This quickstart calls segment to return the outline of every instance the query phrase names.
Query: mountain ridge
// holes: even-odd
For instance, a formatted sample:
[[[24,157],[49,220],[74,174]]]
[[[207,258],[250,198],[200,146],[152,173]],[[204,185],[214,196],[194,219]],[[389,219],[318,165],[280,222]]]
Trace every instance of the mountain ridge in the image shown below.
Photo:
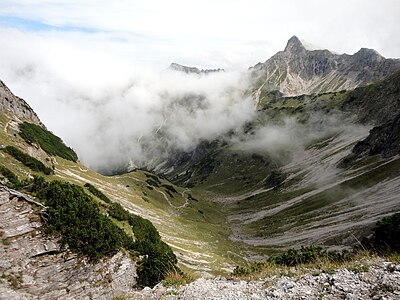
[[[226,71],[223,69],[217,68],[219,69],[200,69],[196,67],[192,67],[186,66],[176,63],[171,63],[167,70],[169,70],[181,72],[188,74],[194,74],[205,75],[213,73],[224,72]]]
[[[377,51],[370,49],[362,48],[353,55],[343,54],[334,54],[328,50],[307,50],[295,35],[288,42],[284,50],[277,53],[263,63],[259,63],[250,68],[251,76],[256,82],[253,88],[253,94],[257,105],[262,100],[263,94],[277,90],[285,96],[295,96],[303,94],[319,94],[325,92],[332,92],[351,89],[382,79],[391,74],[400,67],[400,60],[396,59],[387,59],[381,56]]]
[[[6,112],[10,112],[20,117],[31,121],[38,125],[44,127],[44,124],[42,123],[37,115],[25,100],[21,98],[14,95],[9,88],[5,85],[3,81],[0,80],[0,110]]]

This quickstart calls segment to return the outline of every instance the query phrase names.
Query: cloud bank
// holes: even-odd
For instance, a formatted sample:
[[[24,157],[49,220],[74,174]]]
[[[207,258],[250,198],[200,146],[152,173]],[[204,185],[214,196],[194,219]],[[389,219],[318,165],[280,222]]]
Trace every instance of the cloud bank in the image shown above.
[[[253,118],[255,112],[251,99],[242,93],[247,86],[246,76],[239,72],[223,72],[202,76],[165,70],[159,71],[144,69],[117,59],[102,52],[88,48],[76,47],[50,34],[32,36],[28,36],[18,31],[3,31],[3,34],[13,35],[13,39],[6,43],[0,39],[1,54],[4,59],[0,63],[1,77],[16,94],[26,99],[49,129],[62,137],[66,143],[75,149],[83,163],[97,170],[110,170],[120,167],[130,161],[139,166],[150,160],[158,159],[172,149],[187,151],[192,149],[202,140],[210,140],[230,130],[239,128],[246,122]],[[23,51],[20,47],[21,39],[30,45],[30,52]]]

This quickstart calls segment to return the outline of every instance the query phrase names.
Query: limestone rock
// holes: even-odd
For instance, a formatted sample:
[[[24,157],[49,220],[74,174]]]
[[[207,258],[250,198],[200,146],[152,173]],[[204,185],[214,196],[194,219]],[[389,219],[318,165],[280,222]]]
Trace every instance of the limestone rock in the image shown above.
[[[266,92],[278,90],[285,96],[295,96],[305,94],[317,94],[327,92],[333,92],[343,90],[353,89],[361,85],[380,80],[393,73],[396,69],[400,68],[400,60],[396,59],[387,59],[383,57],[375,50],[363,48],[353,55],[343,54],[341,55],[335,54],[327,50],[307,50],[297,37],[293,36],[288,42],[285,50],[277,53],[265,62],[256,64],[254,67],[250,68],[254,84],[254,94],[256,103],[258,103],[262,92]]]
[[[44,126],[37,115],[29,105],[23,99],[18,97],[14,95],[4,83],[0,79],[0,110],[6,112],[10,112],[18,117],[27,119],[39,125]]]
[[[0,188],[0,237],[2,241],[0,245],[0,299],[108,299],[118,295],[130,296],[134,293],[133,287],[136,282],[136,263],[125,254],[120,252],[113,257],[93,263],[82,257],[77,256],[66,249],[61,249],[55,238],[42,233],[40,218],[37,212],[42,208],[28,202],[21,197],[12,196],[7,189]]]

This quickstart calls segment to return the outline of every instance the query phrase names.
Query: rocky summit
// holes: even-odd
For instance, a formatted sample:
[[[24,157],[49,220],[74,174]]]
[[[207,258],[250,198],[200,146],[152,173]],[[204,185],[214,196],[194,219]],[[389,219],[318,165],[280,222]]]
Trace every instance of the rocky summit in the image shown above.
[[[196,67],[190,67],[175,63],[171,63],[168,69],[169,70],[181,72],[188,74],[198,74],[203,75],[213,73],[224,72],[224,70],[219,68],[217,69],[200,69]]]
[[[263,93],[278,90],[285,96],[292,96],[304,94],[319,94],[325,92],[332,92],[353,89],[358,86],[380,80],[391,74],[400,67],[400,60],[394,59],[387,59],[383,57],[375,50],[363,48],[353,55],[343,54],[341,55],[332,53],[328,50],[307,50],[296,36],[289,39],[284,51],[280,51],[263,63],[259,63],[251,68],[252,75],[255,81],[255,96],[257,104],[263,96]]]

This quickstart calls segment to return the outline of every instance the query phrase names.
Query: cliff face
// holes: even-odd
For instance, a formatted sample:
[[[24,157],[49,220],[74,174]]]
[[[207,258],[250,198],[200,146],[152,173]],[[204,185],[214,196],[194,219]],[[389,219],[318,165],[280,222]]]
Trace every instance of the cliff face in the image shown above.
[[[37,115],[29,105],[22,99],[14,95],[4,83],[0,79],[0,110],[5,112],[9,112],[21,118],[27,119],[38,125],[44,126]]]
[[[298,38],[294,36],[289,40],[285,49],[279,52],[263,63],[259,63],[251,69],[253,77],[257,83],[255,85],[255,93],[257,104],[262,91],[271,91],[278,90],[285,96],[292,96],[304,94],[331,92],[348,89],[353,89],[358,86],[382,79],[391,74],[400,67],[400,60],[392,59],[386,59],[374,50],[363,48],[353,55],[349,55],[345,54],[341,55],[334,54],[327,50],[307,50],[302,44]]]
[[[381,81],[362,87],[357,88],[349,93],[344,100],[342,104],[342,109],[353,113],[357,116],[357,120],[363,123],[371,123],[380,125],[395,119],[400,110],[400,70]]]
[[[0,299],[108,299],[121,294],[128,295],[134,292],[132,288],[136,281],[136,270],[135,263],[126,255],[121,252],[112,257],[93,264],[85,259],[76,255],[65,249],[61,248],[54,237],[46,236],[42,230],[39,212],[41,207],[33,203],[28,202],[30,198],[4,187],[0,187],[0,237],[2,241],[0,245]]]

